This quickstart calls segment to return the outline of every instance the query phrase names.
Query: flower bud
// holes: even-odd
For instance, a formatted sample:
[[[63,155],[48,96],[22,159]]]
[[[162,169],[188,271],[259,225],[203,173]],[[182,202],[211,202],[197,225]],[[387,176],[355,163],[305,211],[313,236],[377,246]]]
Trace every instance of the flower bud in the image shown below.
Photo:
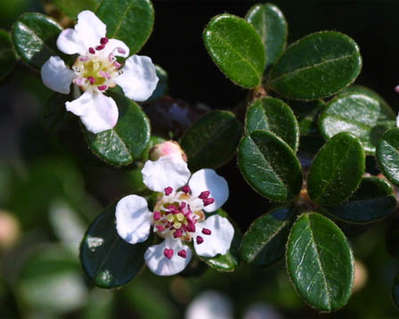
[[[0,250],[8,249],[15,245],[18,240],[20,236],[20,226],[18,220],[14,216],[9,213],[4,211],[0,211]]]
[[[170,155],[176,154],[180,154],[182,156],[183,160],[187,162],[187,157],[186,155],[178,143],[174,141],[165,141],[165,142],[155,145],[150,151],[150,158],[153,162],[154,161],[158,160],[160,157]]]

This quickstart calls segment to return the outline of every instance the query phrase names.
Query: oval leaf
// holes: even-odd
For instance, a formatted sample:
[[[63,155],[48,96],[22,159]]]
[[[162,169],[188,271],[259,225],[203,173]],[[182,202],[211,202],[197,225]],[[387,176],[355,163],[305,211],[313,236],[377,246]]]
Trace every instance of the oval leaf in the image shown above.
[[[340,132],[349,132],[359,138],[366,152],[373,154],[377,144],[386,130],[395,126],[395,116],[392,110],[373,96],[360,93],[341,94],[328,103],[326,108],[320,116],[320,129],[325,138],[328,139]]]
[[[144,253],[149,244],[150,239],[143,243],[132,245],[123,240],[116,232],[115,219],[115,205],[112,205],[99,215],[89,227],[82,241],[80,251],[80,260],[84,270],[88,277],[93,281],[96,286],[103,288],[114,288],[125,284],[135,277],[144,264]]]
[[[297,151],[299,140],[299,130],[298,123],[294,114],[288,105],[279,99],[270,97],[265,97],[254,102],[247,110],[245,126],[246,124],[246,133],[249,134],[256,130],[269,130],[284,140],[293,150]]]
[[[121,1],[107,0],[103,0],[98,8],[96,12],[97,16],[107,25],[107,37],[112,38],[116,38],[123,41],[130,49],[130,55],[131,55],[139,51],[144,45],[151,34],[154,22],[154,10],[150,0],[127,0]]]
[[[357,44],[349,37],[341,33],[330,31],[325,31],[311,34],[290,45],[271,71],[271,79],[269,85],[274,91],[287,98],[295,99],[312,100],[329,96],[352,83],[360,73],[361,65],[361,58]]]
[[[28,64],[38,69],[52,56],[56,56],[60,54],[56,46],[56,41],[58,36],[62,29],[54,20],[42,14],[36,13],[26,13],[21,16],[18,19],[14,24],[12,30],[12,36],[15,48],[22,60]]]
[[[53,0],[52,3],[61,11],[68,16],[73,19],[75,19],[80,12],[84,10],[90,10],[94,12],[97,9],[101,2],[101,0]]]
[[[394,212],[396,205],[396,200],[391,185],[385,180],[375,177],[367,177],[363,178],[359,187],[355,193],[351,196],[347,202],[335,207],[328,208],[329,212],[340,219],[348,222],[359,223],[368,223],[380,220],[388,216]]]
[[[287,208],[278,208],[256,219],[251,225],[243,237],[240,248],[240,255],[243,260],[248,263],[252,263],[264,267],[269,266],[280,259],[284,256],[285,248],[289,231],[290,219],[292,212]]]
[[[291,230],[288,238],[286,259],[288,273],[297,291],[306,302],[313,307],[319,310],[328,312],[337,310],[346,304],[351,294],[352,284],[354,272],[354,263],[352,253],[349,245],[345,236],[342,232],[331,220],[316,213],[305,213],[298,218]]]
[[[110,164],[117,166],[122,166],[127,165],[140,158],[140,157],[146,149],[150,139],[150,126],[149,121],[145,114],[137,104],[123,95],[114,92],[112,95],[119,109],[119,117],[117,125],[112,129],[96,134],[85,131],[86,138],[90,148],[99,158]]]
[[[385,176],[394,184],[399,186],[399,128],[394,128],[389,130],[384,134],[377,147],[376,154],[378,163],[380,168]]]
[[[278,7],[270,3],[265,4],[257,4],[250,8],[246,16],[247,21],[252,24],[259,35],[264,45],[265,49],[266,64],[265,68],[275,63],[276,61],[283,52],[286,46],[287,36],[288,30],[287,23],[283,14]]]
[[[235,117],[233,113],[226,111],[213,111],[204,116],[191,126],[181,139],[181,144],[188,157],[188,163],[192,171],[200,168],[217,168],[228,162],[234,155],[242,133],[242,127]]]
[[[203,37],[206,48],[213,61],[228,78],[235,83],[245,88],[253,88],[261,84],[263,73],[265,66],[265,49],[259,36],[253,26],[245,20],[236,16],[229,14],[223,14],[213,18],[204,30]]]
[[[330,206],[337,205],[344,201],[352,195],[358,187],[361,181],[362,176],[365,170],[365,156],[363,148],[358,139],[347,133],[343,132],[336,135],[327,142],[320,150],[313,161],[308,178],[308,189],[310,198],[314,201],[321,205]]]
[[[5,31],[0,29],[0,80],[4,79],[14,68],[17,60],[16,56],[12,47],[12,43],[11,38],[9,33]]]
[[[241,173],[249,185],[261,195],[272,200],[281,202],[290,200],[297,195],[300,190],[302,183],[302,173],[300,164],[294,153],[288,145],[282,140],[270,132],[262,131],[254,131],[249,136],[245,136],[240,142],[238,154],[238,162]]]

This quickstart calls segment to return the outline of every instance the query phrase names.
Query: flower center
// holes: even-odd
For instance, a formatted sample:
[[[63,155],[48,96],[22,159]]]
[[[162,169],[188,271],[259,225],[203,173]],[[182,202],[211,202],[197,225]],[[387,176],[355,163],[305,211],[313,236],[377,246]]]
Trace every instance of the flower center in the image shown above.
[[[203,207],[214,202],[214,199],[209,197],[210,193],[209,191],[204,191],[197,197],[192,197],[190,188],[186,185],[179,191],[175,192],[171,186],[164,189],[164,194],[155,206],[153,215],[154,231],[160,236],[164,238],[168,237],[177,238],[190,242],[196,230],[196,224],[206,219],[203,211]],[[209,231],[208,229],[204,234]]]
[[[114,53],[115,50],[121,50],[121,48],[116,48],[111,52],[109,54],[109,50],[103,50],[107,47],[108,39],[106,38],[102,38],[99,45],[95,48],[89,48],[88,53],[83,56],[79,56],[72,67],[76,77],[73,81],[78,86],[84,91],[90,88],[91,89],[98,90],[104,92],[109,88],[113,87],[117,84],[113,81],[120,73],[121,64],[117,62]]]

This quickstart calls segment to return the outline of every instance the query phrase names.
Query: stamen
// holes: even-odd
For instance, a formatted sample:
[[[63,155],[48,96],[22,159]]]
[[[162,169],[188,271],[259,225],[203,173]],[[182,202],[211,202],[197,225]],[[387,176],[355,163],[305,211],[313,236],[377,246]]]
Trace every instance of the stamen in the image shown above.
[[[191,190],[189,186],[187,185],[186,185],[182,187],[182,191],[187,194],[187,193],[191,193]]]
[[[203,228],[202,231],[203,234],[207,235],[211,235],[211,230],[206,228]]]
[[[173,255],[174,252],[173,249],[171,249],[165,248],[164,251],[164,256],[169,259],[171,259]]]
[[[166,187],[164,190],[166,196],[167,194],[167,196],[171,194],[173,192],[173,188],[169,186],[170,187]]]
[[[108,42],[110,40],[106,37],[104,37],[100,39],[100,43],[105,46]]]
[[[182,210],[186,207],[186,202],[181,202],[179,207],[181,211]]]
[[[96,50],[99,51],[104,49],[106,47],[104,45],[100,45],[96,47]]]
[[[90,76],[86,79],[91,83],[89,84],[94,84],[95,82],[95,78],[91,76]]]
[[[164,226],[160,225],[156,225],[157,231],[159,232],[163,232],[165,230]]]
[[[126,54],[126,50],[122,49],[124,48],[118,47],[117,49],[118,53],[122,54]]]
[[[89,51],[90,54],[95,54],[95,52],[94,48],[90,47],[88,51]]]
[[[181,250],[178,252],[178,256],[183,257],[181,258],[186,258],[187,256],[187,252],[185,250]]]
[[[200,236],[197,236],[196,239],[197,244],[199,244],[203,243],[204,239]]]
[[[116,69],[118,69],[122,66],[121,65],[119,62],[115,61],[114,60],[113,64]]]
[[[79,56],[79,61],[84,62],[89,60],[89,57],[85,56],[81,56],[80,58]]]
[[[102,85],[97,87],[100,91],[104,91],[109,87],[107,85]]]
[[[106,79],[110,79],[111,77],[111,75],[109,73],[102,70],[99,72],[99,74],[100,76]]]
[[[187,230],[187,231],[191,232],[195,232],[196,228],[194,223],[191,221],[190,220],[186,228]]]
[[[174,235],[174,238],[178,238],[182,237],[183,233],[184,232],[180,229],[179,229],[175,231],[173,235]]]
[[[209,197],[210,193],[209,191],[203,191],[198,197],[201,199],[205,199]]]
[[[202,200],[204,201],[203,202],[204,206],[207,206],[214,203],[216,201],[212,198],[206,198]]]
[[[153,215],[153,219],[157,221],[158,220],[161,218],[161,213],[159,211],[155,211]]]

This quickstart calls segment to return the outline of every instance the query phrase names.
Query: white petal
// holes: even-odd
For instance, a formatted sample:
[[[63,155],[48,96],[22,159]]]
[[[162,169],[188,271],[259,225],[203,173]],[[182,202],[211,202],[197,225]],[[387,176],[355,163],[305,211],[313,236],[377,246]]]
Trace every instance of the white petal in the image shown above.
[[[201,169],[193,174],[190,179],[189,184],[193,197],[197,197],[204,191],[210,191],[210,197],[214,199],[214,203],[209,205],[205,206],[204,210],[207,212],[211,212],[216,210],[222,206],[227,200],[229,196],[229,190],[227,182],[224,178],[219,175],[212,169]]]
[[[70,94],[70,86],[74,76],[74,72],[67,67],[62,59],[58,56],[52,56],[44,63],[41,69],[41,77],[44,85],[53,90],[60,93],[65,94]]]
[[[180,154],[176,154],[174,155],[164,156],[155,161],[147,160],[142,170],[143,179],[143,183],[151,190],[159,192],[163,192],[166,187],[172,187],[175,192],[177,188],[184,186],[187,182],[190,176],[190,172],[187,166],[187,164],[182,158]]]
[[[123,69],[123,73],[115,79],[115,82],[123,89],[124,93],[127,97],[136,101],[144,101],[148,99],[152,94],[156,87],[159,79],[157,78],[155,67],[150,58],[146,56],[133,55],[126,60]]]
[[[396,119],[396,126],[399,127],[399,112]]]
[[[124,197],[117,203],[115,212],[116,220],[116,228],[119,236],[129,243],[134,244],[145,241],[149,237],[152,218],[152,214],[148,208],[146,199],[140,196],[134,195],[129,195]]]
[[[114,100],[98,92],[87,91],[77,99],[71,102],[66,102],[66,109],[71,112],[80,117],[87,130],[96,134],[112,128],[116,125],[118,118],[118,109]]]
[[[84,43],[78,38],[77,37],[76,30],[68,28],[70,29],[66,29],[61,32],[57,39],[57,48],[62,52],[69,55],[76,54],[85,55],[88,49]]]
[[[186,314],[185,319],[233,319],[233,307],[231,302],[226,295],[220,293],[215,291],[208,290],[195,297],[189,305]],[[251,319],[261,319],[257,317]],[[265,319],[267,317],[261,317]]]
[[[108,43],[106,44],[104,49],[101,51],[103,55],[107,56],[111,53],[115,56],[128,57],[130,51],[127,45],[122,41],[115,39],[109,39]]]
[[[213,257],[219,254],[223,255],[226,254],[230,247],[232,240],[234,236],[234,228],[227,218],[222,217],[218,215],[213,215],[208,218],[204,221],[200,223],[196,224],[196,236],[200,236],[203,238],[203,242],[201,244],[197,244],[196,237],[193,240],[195,249],[197,254],[204,257]],[[206,235],[201,231],[205,228],[211,231],[211,235]]]
[[[184,269],[189,263],[192,257],[192,253],[189,247],[185,245],[178,239],[170,239],[166,239],[160,244],[149,247],[145,252],[144,257],[147,267],[154,273],[161,276],[168,276],[176,274],[184,270]],[[173,255],[169,260],[164,254],[165,249],[173,249]],[[178,255],[178,252],[185,249],[186,253],[186,257],[184,258]]]

